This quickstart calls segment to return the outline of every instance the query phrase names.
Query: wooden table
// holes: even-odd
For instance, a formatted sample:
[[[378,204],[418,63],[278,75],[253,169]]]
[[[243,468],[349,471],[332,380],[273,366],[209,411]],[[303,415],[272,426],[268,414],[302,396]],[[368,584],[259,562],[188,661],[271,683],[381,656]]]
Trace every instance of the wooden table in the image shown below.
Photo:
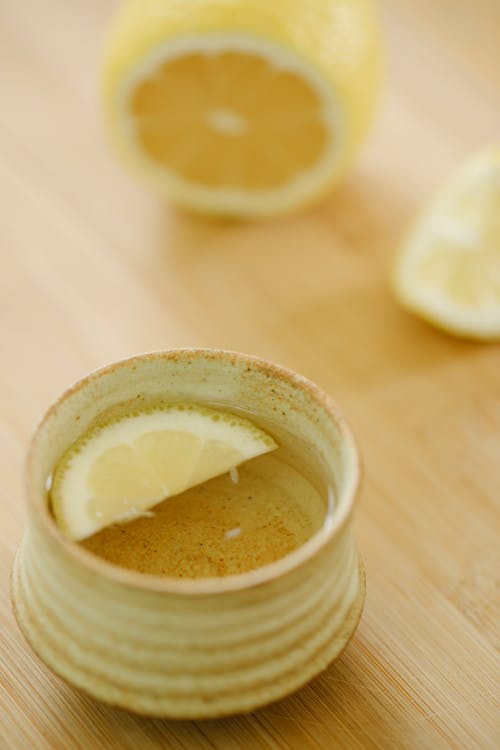
[[[167,208],[120,169],[103,140],[97,93],[99,48],[116,0],[29,0],[1,3],[0,223],[1,229],[1,367],[0,682],[0,747],[4,750],[195,748],[388,749],[499,748],[500,742],[496,653],[499,637],[495,576],[498,571],[498,499],[500,491],[500,347],[454,341],[410,317],[394,304],[387,287],[388,263],[405,226],[419,204],[463,156],[500,134],[500,7],[495,0],[384,0],[383,7],[389,52],[387,86],[377,125],[352,176],[337,193],[317,207],[293,218],[258,224],[210,223]],[[183,345],[226,347],[259,354],[302,372],[326,388],[343,407],[359,438],[365,462],[364,492],[356,526],[368,573],[368,593],[363,622],[344,656],[320,678],[293,697],[250,716],[200,723],[145,720],[98,704],[62,684],[32,654],[17,629],[9,606],[8,575],[25,519],[21,467],[29,435],[39,415],[67,384],[91,369],[131,353]]]

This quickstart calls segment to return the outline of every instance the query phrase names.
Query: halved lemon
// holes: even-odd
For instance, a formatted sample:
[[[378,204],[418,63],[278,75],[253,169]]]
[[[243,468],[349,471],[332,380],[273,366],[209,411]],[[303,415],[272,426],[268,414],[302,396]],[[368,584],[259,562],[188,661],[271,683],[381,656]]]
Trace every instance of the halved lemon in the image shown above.
[[[84,539],[109,524],[134,518],[163,500],[225,472],[254,457],[274,450],[277,446],[273,438],[244,418],[203,406],[190,404],[175,404],[138,412],[99,423],[72,446],[62,458],[55,470],[51,491],[52,509],[57,522],[67,536],[74,540]]]
[[[394,275],[394,291],[404,306],[442,329],[459,336],[487,340],[500,339],[500,146],[493,146],[484,150],[463,164],[423,213],[406,240],[397,258]]]
[[[110,35],[104,70],[104,101],[110,132],[119,152],[163,194],[192,209],[219,214],[246,216],[264,216],[290,210],[317,197],[345,173],[369,124],[377,96],[380,67],[380,38],[377,18],[371,0],[203,0],[128,0],[117,16]]]

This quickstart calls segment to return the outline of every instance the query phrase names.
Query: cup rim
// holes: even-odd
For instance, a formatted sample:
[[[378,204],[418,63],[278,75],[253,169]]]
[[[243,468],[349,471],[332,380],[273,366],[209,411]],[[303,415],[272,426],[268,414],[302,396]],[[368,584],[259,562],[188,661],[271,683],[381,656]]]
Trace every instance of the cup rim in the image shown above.
[[[230,350],[196,347],[152,351],[121,359],[94,370],[71,385],[52,403],[39,422],[30,441],[26,461],[26,492],[28,508],[36,514],[44,529],[57,544],[76,562],[93,572],[111,581],[132,588],[173,595],[214,595],[254,588],[271,582],[297,569],[322,550],[326,544],[339,535],[352,513],[359,490],[361,469],[358,448],[351,429],[336,404],[327,393],[309,379],[285,367],[256,356]],[[246,572],[222,577],[210,577],[191,579],[146,574],[120,567],[93,554],[65,536],[50,512],[48,502],[40,503],[38,493],[32,483],[32,479],[38,444],[47,422],[64,402],[74,394],[94,381],[120,368],[144,361],[162,359],[186,359],[200,357],[210,360],[224,360],[230,363],[243,364],[282,381],[304,392],[316,402],[337,425],[344,445],[347,449],[349,463],[339,511],[334,513],[330,524],[325,524],[301,546],[274,562]]]

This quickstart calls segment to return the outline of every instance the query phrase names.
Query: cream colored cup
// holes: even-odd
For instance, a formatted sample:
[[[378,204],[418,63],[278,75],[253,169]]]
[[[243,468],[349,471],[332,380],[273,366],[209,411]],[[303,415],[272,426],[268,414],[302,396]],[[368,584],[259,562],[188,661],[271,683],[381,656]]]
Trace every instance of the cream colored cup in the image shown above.
[[[19,626],[38,656],[61,677],[99,699],[139,713],[172,718],[207,718],[249,711],[289,694],[318,674],[341,652],[355,629],[361,613],[364,596],[364,576],[352,531],[352,512],[359,481],[358,455],[350,432],[334,404],[319,388],[296,374],[259,359],[236,353],[208,350],[174,350],[137,357],[111,365],[76,383],[50,408],[34,435],[27,462],[28,526],[14,564],[11,594]],[[60,456],[99,413],[115,404],[132,399],[159,397],[241,406],[301,436],[326,465],[335,495],[334,518],[303,546],[269,566],[235,576],[191,580],[153,577],[119,568],[97,558],[63,536],[49,512],[46,482]]]

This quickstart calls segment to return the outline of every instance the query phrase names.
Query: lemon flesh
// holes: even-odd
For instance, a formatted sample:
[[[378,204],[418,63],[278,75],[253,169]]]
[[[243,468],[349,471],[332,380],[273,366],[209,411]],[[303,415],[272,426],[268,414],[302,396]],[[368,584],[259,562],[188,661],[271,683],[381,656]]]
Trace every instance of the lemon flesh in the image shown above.
[[[310,0],[240,0],[236,3],[225,0],[185,0],[181,5],[171,0],[128,0],[116,17],[110,36],[104,70],[104,102],[111,138],[124,159],[165,195],[191,208],[205,212],[246,216],[263,216],[290,210],[313,199],[342,176],[347,169],[368,126],[377,96],[380,67],[380,34],[371,0],[316,0],[311,8]]]
[[[404,306],[444,330],[463,337],[487,340],[500,339],[500,147],[489,147],[464,163],[436,197],[418,221],[401,249],[395,265],[394,288],[397,296]]]
[[[323,102],[319,93],[293,71],[277,67],[263,56],[235,51],[186,53],[162,64],[148,79],[137,84],[129,101],[130,114],[134,122],[136,143],[151,163],[171,170],[188,182],[218,190],[225,189],[272,190],[287,184],[303,171],[312,168],[325,156],[328,149],[332,150],[329,117],[333,120],[334,115],[323,111]],[[241,83],[252,78],[251,90]]]
[[[194,404],[178,404],[140,412],[96,426],[82,437],[67,451],[55,469],[51,491],[52,508],[57,523],[70,539],[80,540],[113,523],[134,518],[165,499],[230,470],[245,461],[273,450],[278,446],[271,437],[244,418]]]

